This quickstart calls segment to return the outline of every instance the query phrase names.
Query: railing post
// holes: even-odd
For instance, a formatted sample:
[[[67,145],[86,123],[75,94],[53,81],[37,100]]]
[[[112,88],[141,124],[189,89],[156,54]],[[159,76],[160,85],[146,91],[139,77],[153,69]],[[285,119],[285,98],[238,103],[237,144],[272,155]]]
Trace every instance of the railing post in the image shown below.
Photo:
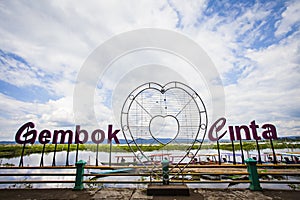
[[[249,158],[245,161],[247,165],[247,170],[249,174],[250,185],[249,189],[252,190],[257,191],[262,190],[261,186],[260,185],[259,178],[257,170],[257,165],[256,167],[257,161],[251,158]]]
[[[169,162],[167,158],[166,157],[163,161],[162,159],[161,165],[162,163],[162,168],[163,174],[162,172],[163,176],[163,185],[169,185]]]
[[[77,162],[76,163],[76,172],[75,187],[72,189],[76,190],[80,190],[84,189],[83,182],[84,167],[86,163],[85,161],[81,160]]]

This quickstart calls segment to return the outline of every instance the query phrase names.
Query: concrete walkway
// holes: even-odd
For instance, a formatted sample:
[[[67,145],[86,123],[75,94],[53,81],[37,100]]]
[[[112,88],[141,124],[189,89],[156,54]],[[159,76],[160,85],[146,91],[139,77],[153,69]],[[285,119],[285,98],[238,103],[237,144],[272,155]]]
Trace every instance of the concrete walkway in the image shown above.
[[[103,189],[97,189],[78,191],[74,191],[71,189],[0,189],[0,199],[9,200],[16,200],[14,199],[23,200],[48,200],[52,199],[59,200],[102,200],[113,200],[117,199],[128,200],[182,200],[190,200],[194,199],[203,200],[227,200],[225,199],[239,200],[243,199],[248,200],[252,199],[263,200],[282,200],[294,200],[299,199],[300,191],[276,190],[264,190],[260,192],[247,190],[243,189],[190,189],[190,196],[146,196],[146,189],[136,189],[132,188],[128,189],[124,188],[105,188]]]

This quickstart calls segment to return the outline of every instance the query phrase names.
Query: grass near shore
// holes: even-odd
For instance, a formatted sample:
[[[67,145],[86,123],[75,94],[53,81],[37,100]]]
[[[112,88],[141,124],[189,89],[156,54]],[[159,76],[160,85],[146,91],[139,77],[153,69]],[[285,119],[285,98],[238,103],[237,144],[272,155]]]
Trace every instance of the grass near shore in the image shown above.
[[[17,157],[21,156],[23,145],[17,144],[11,144],[7,145],[3,144],[0,147],[0,158],[10,158]],[[182,150],[184,151],[188,149],[189,145],[178,145],[170,144],[164,147],[161,145],[141,145],[140,148],[144,151],[151,151],[158,150],[162,148],[165,150]],[[27,155],[35,153],[42,153],[43,149],[43,144],[36,144],[32,145],[25,145],[24,155]],[[287,148],[291,149],[300,148],[300,144],[294,143],[273,141],[274,147],[276,149],[282,149]],[[97,151],[97,144],[80,144],[78,148],[81,151],[92,151],[96,152]],[[129,152],[131,151],[128,145],[124,144],[125,145],[112,145],[112,152]],[[256,143],[253,141],[243,142],[243,149],[247,151],[256,150]],[[110,148],[110,144],[100,144],[98,147],[98,152],[109,152]],[[220,143],[220,150],[227,150],[231,151],[232,147],[231,143]],[[46,144],[45,147],[45,153],[54,152],[55,144]],[[69,145],[65,144],[58,144],[56,151],[67,151]],[[203,144],[201,149],[217,149],[217,144]],[[271,148],[270,143],[267,141],[259,144],[260,149],[264,149]],[[77,144],[70,144],[70,151],[75,151],[77,148]],[[237,141],[234,145],[236,150],[240,150],[240,145]],[[200,145],[194,145],[192,149],[198,149]],[[135,147],[131,147],[136,151],[138,149]]]

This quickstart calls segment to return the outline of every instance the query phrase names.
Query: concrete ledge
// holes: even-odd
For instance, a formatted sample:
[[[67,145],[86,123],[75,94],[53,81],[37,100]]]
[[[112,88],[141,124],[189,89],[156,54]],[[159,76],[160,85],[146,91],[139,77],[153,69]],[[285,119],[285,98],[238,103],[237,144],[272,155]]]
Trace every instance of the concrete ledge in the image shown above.
[[[167,185],[150,184],[147,188],[147,195],[150,196],[190,196],[189,189],[185,184],[171,185]]]

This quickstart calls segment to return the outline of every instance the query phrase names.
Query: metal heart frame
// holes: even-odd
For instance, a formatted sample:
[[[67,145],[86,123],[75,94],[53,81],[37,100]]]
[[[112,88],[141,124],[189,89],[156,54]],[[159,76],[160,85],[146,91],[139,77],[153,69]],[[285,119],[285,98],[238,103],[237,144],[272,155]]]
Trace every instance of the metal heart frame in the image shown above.
[[[141,163],[147,168],[148,167],[142,160],[142,158],[146,158],[147,161],[150,161],[142,149],[138,141],[139,138],[135,138],[138,134],[145,127],[140,127],[136,130],[136,123],[131,128],[131,116],[135,110],[131,111],[134,103],[139,106],[141,111],[148,115],[148,121],[146,120],[145,124],[147,124],[150,118],[149,127],[152,119],[160,115],[153,115],[152,117],[151,111],[147,110],[151,107],[144,107],[143,103],[137,101],[137,98],[148,90],[157,91],[161,94],[166,94],[170,91],[177,89],[187,94],[190,98],[184,105],[182,108],[176,110],[177,115],[172,114],[162,115],[160,116],[171,116],[175,118],[180,128],[181,119],[178,119],[178,115],[190,104],[193,103],[197,109],[196,112],[199,117],[199,122],[198,120],[197,126],[194,127],[196,132],[193,139],[186,150],[186,154],[181,158],[179,162],[174,165],[170,170],[171,172],[179,167],[179,170],[177,174],[183,171],[189,164],[189,162],[184,164],[181,162],[187,157],[193,159],[197,153],[200,149],[205,137],[207,128],[207,122],[208,122],[206,109],[204,103],[198,94],[191,88],[185,84],[178,82],[170,82],[163,86],[157,83],[149,82],[151,83],[146,83],[138,87],[129,94],[123,105],[121,113],[121,126],[124,137],[128,145],[133,153],[139,161]],[[149,133],[153,139],[162,145],[162,147],[166,146],[175,141],[177,137],[182,132],[179,130],[175,137],[171,141],[164,144],[157,138],[153,137],[150,129],[148,126]],[[199,145],[195,154],[191,158],[191,149],[195,149],[195,145]],[[143,117],[140,114],[134,117]],[[136,153],[135,149],[139,150]],[[147,96],[150,98],[152,96]],[[138,133],[133,132],[137,131]],[[141,119],[137,119],[138,121]]]

